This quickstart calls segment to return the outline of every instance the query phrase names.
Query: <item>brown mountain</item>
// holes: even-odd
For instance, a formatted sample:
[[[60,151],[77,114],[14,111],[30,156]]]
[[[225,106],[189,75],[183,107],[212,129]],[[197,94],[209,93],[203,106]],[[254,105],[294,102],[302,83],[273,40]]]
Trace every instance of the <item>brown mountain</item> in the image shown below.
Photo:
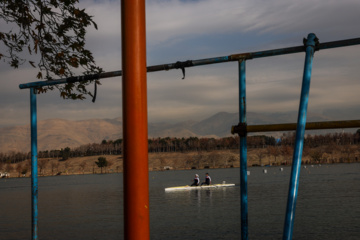
[[[89,143],[100,142],[104,139],[119,139],[122,135],[122,123],[117,119],[108,120],[106,119],[95,119],[79,121],[72,121],[61,119],[51,119],[38,122],[38,150],[44,150],[59,149],[67,147],[75,147]],[[0,129],[0,152],[17,151],[25,152],[30,151],[30,130],[29,126],[17,126]]]
[[[122,118],[114,119],[94,119],[77,121],[73,121],[61,119],[51,119],[38,122],[38,151],[47,150],[59,149],[67,147],[71,148],[90,143],[99,143],[103,140],[115,140],[122,137]],[[238,124],[238,113],[231,113],[221,112],[199,122],[191,121],[187,121],[173,124],[165,123],[149,123],[149,138],[160,137],[196,137],[218,137],[231,136],[230,132],[231,126]],[[20,126],[0,128],[0,152],[5,153],[11,151],[15,151],[26,152],[30,151],[30,131],[29,124],[25,126]],[[248,124],[262,124],[281,123],[296,122],[297,113],[275,114],[259,114],[250,112],[247,115]],[[332,120],[322,115],[309,113],[308,121],[327,121]]]

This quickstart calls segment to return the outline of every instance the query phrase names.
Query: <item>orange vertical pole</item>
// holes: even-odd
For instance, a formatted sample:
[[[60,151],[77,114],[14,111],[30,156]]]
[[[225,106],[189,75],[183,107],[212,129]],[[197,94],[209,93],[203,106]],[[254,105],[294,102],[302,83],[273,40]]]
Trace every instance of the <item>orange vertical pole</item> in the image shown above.
[[[121,0],[121,7],[122,45],[122,68],[123,74],[122,81],[123,103],[123,121],[124,153],[124,227],[126,240],[150,240],[149,207],[148,153],[147,105],[146,66],[146,55],[145,0]]]

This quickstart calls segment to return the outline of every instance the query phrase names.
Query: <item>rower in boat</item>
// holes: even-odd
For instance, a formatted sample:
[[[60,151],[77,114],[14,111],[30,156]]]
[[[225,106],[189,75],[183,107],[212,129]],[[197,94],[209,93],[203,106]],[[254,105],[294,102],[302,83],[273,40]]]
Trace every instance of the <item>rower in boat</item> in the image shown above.
[[[204,185],[210,185],[211,183],[211,178],[208,173],[206,173],[205,182],[203,182],[202,181],[201,186]]]
[[[199,186],[200,182],[199,175],[197,174],[195,174],[194,182],[190,185],[193,186]]]

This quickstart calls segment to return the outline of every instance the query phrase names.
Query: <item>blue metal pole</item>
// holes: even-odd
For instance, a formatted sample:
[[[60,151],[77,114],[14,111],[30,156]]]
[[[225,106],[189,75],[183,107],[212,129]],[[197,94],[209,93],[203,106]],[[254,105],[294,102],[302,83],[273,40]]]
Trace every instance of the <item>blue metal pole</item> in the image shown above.
[[[31,112],[30,116],[31,124],[31,184],[32,192],[31,190],[32,198],[32,239],[37,240],[38,238],[38,183],[38,179],[37,146],[37,110],[36,93],[36,89],[30,88],[30,101],[31,107],[30,105]]]
[[[292,167],[290,180],[288,198],[287,205],[284,228],[283,236],[283,240],[288,240],[292,239],[293,229],[297,196],[298,192],[299,180],[304,139],[304,135],[306,122],[307,109],[309,96],[311,75],[313,58],[314,57],[315,45],[318,39],[316,37],[314,33],[310,33],[306,41],[306,53],[304,70],[303,77],[301,94],[297,125],[296,134],[296,139],[293,157]]]
[[[247,139],[246,135],[244,136],[240,136],[240,169],[241,201],[241,240],[248,240],[248,203],[247,180]],[[240,60],[239,63],[239,119],[241,124],[246,124],[246,65],[246,60]]]

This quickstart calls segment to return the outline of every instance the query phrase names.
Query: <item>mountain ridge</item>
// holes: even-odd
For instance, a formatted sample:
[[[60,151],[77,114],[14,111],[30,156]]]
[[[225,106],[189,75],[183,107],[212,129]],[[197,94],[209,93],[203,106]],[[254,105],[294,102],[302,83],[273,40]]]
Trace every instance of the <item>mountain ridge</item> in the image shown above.
[[[116,118],[112,119],[92,119],[82,120],[50,119],[38,121],[38,151],[58,149],[68,147],[72,148],[87,144],[95,143],[99,143],[103,140],[114,140],[122,138],[122,118]],[[201,121],[194,121],[190,120],[177,123],[148,123],[148,134],[149,138],[165,137],[175,137],[179,138],[184,137],[222,137],[231,136],[230,130],[232,125],[237,125],[239,116],[238,113],[219,112]],[[19,152],[30,152],[30,125],[19,126],[0,128],[0,152],[5,153],[12,151]],[[248,124],[267,124],[296,122],[297,116],[297,112],[266,114],[261,114],[248,111],[247,116]],[[308,113],[308,121],[328,121],[333,119],[321,114],[315,113]]]

